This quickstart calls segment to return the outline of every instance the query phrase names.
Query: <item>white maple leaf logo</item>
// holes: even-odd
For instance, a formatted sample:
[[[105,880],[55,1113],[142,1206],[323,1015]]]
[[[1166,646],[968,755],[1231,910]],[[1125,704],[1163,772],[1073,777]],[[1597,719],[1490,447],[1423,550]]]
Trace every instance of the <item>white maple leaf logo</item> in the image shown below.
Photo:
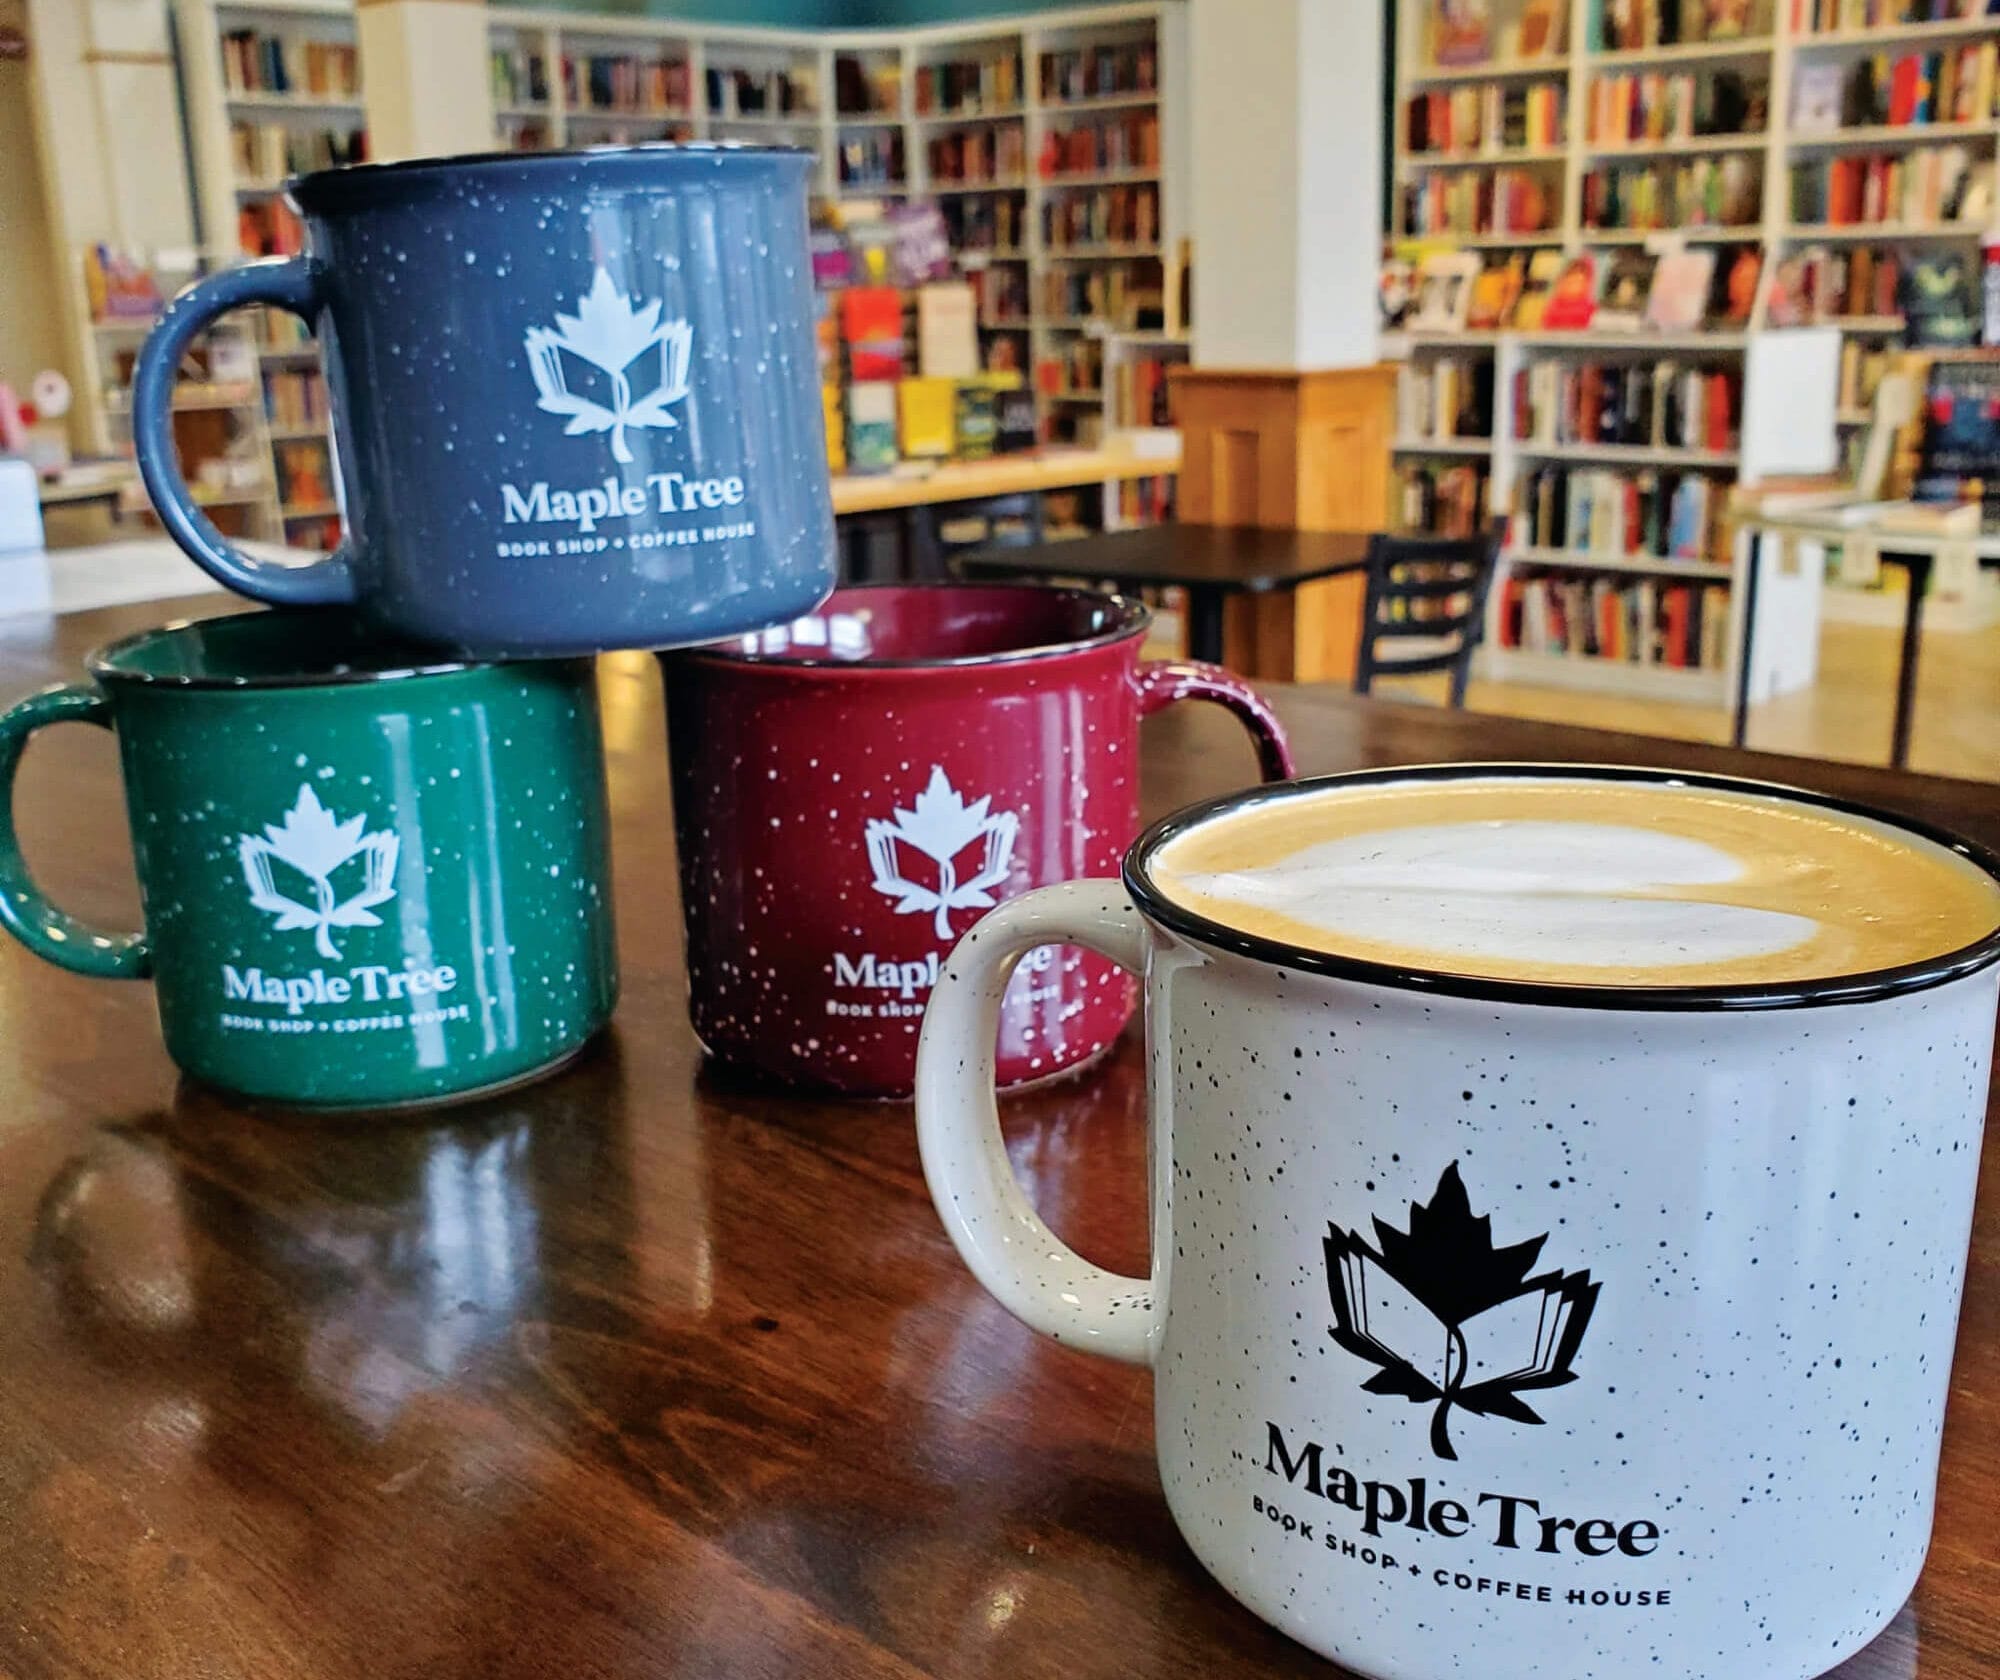
[[[1014,812],[989,813],[990,795],[968,805],[949,782],[941,766],[933,766],[927,786],[915,798],[911,809],[896,808],[893,821],[876,818],[866,822],[866,839],[876,890],[897,900],[896,914],[935,912],[934,929],[940,939],[950,938],[950,911],[963,908],[990,908],[996,902],[990,891],[1006,879],[1019,820]],[[905,851],[930,862],[930,884],[911,879],[902,866]],[[983,848],[971,874],[961,882],[957,874],[959,853],[983,838]]]
[[[686,321],[661,322],[661,303],[652,300],[636,310],[600,264],[589,292],[579,300],[576,315],[556,314],[556,328],[529,327],[524,340],[542,411],[568,417],[565,436],[610,431],[613,457],[623,465],[634,460],[625,436],[628,429],[674,429],[679,423],[668,407],[688,397],[693,328]],[[568,354],[608,376],[608,404],[569,389],[563,363]],[[657,381],[639,397],[633,397],[634,373],[643,378],[657,372]],[[641,371],[634,365],[657,347],[657,357]]]
[[[381,925],[370,907],[395,897],[392,879],[399,850],[399,837],[388,833],[366,834],[363,815],[340,822],[321,803],[309,785],[301,784],[297,800],[281,825],[265,824],[264,835],[239,835],[238,854],[253,906],[276,916],[279,930],[314,929],[316,950],[327,959],[340,957],[331,937],[331,928]],[[311,888],[311,904],[281,893],[274,863],[283,865]],[[348,871],[354,891],[344,899],[338,897],[333,877],[356,858],[359,871]]]

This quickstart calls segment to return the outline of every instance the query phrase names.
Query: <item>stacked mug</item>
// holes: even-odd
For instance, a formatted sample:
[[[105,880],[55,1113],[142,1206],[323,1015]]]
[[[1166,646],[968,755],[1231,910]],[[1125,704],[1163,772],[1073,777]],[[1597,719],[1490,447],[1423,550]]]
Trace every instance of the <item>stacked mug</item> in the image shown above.
[[[277,611],[149,630],[91,654],[86,684],[35,695],[0,719],[0,921],[41,957],[89,975],[154,979],[167,1049],[184,1072],[231,1093],[280,1105],[370,1111],[458,1101],[548,1073],[578,1053],[612,1016],[617,976],[594,653],[707,646],[667,662],[695,1027],[717,1057],[798,1085],[854,1095],[908,1095],[923,999],[952,943],[985,908],[1033,887],[1110,868],[1137,828],[1136,735],[1140,713],[1186,693],[1241,712],[1273,777],[1290,770],[1278,727],[1247,687],[1212,667],[1140,664],[1145,609],[1101,595],[1027,588],[833,590],[836,566],[808,242],[809,153],[774,146],[678,145],[361,166],[307,175],[288,189],[308,231],[305,255],[220,272],[176,299],[143,349],[134,388],[135,446],[152,501],[172,537],[216,579]],[[191,347],[218,315],[246,306],[287,310],[310,326],[322,349],[347,537],[322,559],[246,552],[219,533],[179,474],[171,427],[174,384]],[[69,719],[117,733],[146,927],[117,935],[78,924],[34,888],[13,833],[10,785],[30,734]],[[1028,962],[1004,1013],[1001,1077],[1021,1081],[1073,1067],[1116,1037],[1133,1004],[1130,982],[1103,958],[1052,948]],[[812,902],[776,890],[804,838],[837,888]]]

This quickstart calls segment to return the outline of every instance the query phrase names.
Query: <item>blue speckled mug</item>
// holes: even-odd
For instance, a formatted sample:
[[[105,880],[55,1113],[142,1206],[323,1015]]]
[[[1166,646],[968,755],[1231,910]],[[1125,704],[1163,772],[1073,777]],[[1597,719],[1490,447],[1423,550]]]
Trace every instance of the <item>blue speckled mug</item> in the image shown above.
[[[788,148],[661,145],[361,166],[306,175],[288,188],[308,230],[304,256],[237,268],[202,281],[173,303],[141,353],[134,393],[136,454],[155,507],[180,546],[222,582],[255,599],[282,604],[352,604],[383,629],[480,656],[531,656],[696,643],[790,619],[811,609],[834,585],[836,556],[813,323],[806,198],[811,156]],[[310,566],[274,565],[228,543],[190,496],[175,461],[170,412],[175,372],[190,342],[220,313],[254,304],[286,308],[312,325],[325,355],[347,538],[335,554]]]

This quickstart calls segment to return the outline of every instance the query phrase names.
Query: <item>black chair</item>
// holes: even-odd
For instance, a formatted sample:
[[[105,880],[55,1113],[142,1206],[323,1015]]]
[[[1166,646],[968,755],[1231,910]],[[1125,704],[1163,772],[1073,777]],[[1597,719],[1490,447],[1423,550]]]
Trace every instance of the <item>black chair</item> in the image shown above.
[[[1496,524],[1480,535],[1460,538],[1373,536],[1369,544],[1364,611],[1354,687],[1356,694],[1370,693],[1375,677],[1450,672],[1450,705],[1462,708],[1474,651],[1483,637],[1486,602],[1498,558],[1502,528]]]

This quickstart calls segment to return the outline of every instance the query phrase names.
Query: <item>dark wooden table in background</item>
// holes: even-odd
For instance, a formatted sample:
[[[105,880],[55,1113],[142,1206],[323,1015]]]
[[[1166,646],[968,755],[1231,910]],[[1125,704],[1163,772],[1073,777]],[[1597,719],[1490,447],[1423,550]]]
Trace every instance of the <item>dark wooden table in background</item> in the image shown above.
[[[705,1073],[687,1027],[657,679],[647,658],[622,656],[604,672],[625,994],[609,1040],[558,1080],[434,1123],[350,1124],[254,1117],[179,1083],[159,1044],[148,988],[63,975],[0,940],[0,1674],[10,1680],[332,1680],[1003,1676],[1010,1680],[1334,1674],[1234,1604],[1194,1563],[1172,1530],[1153,1463],[1148,1376],[1047,1343],[1009,1319],[960,1266],[926,1200],[907,1108],[787,1100]],[[2000,1673],[2000,1190],[1989,1157],[1946,1437],[1936,1543],[1915,1599],[1842,1680],[1989,1680]],[[1276,695],[1308,773],[1382,763],[1505,757],[1672,763],[1801,780],[1924,815],[2000,845],[1996,788],[1297,691]],[[1142,1271],[1146,1252],[1142,1064],[1130,1040],[1097,1072],[1007,1105],[1015,1161],[1051,1222],[1098,1262]],[[137,915],[111,743],[91,730],[59,730],[31,751],[20,791],[25,839],[47,885],[74,910],[117,925]],[[1255,774],[1240,728],[1210,707],[1179,707],[1146,724],[1143,795],[1149,816]],[[131,607],[43,626],[0,623],[0,699],[76,670],[82,648],[168,614]]]
[[[1180,587],[1187,593],[1187,650],[1190,657],[1220,664],[1224,659],[1224,605],[1232,595],[1260,595],[1293,591],[1303,584],[1365,569],[1370,533],[1359,531],[1306,531],[1198,525],[1170,521],[1141,529],[1020,547],[983,550],[957,558],[956,568],[967,577],[1078,578],[1131,592],[1144,588]]]

